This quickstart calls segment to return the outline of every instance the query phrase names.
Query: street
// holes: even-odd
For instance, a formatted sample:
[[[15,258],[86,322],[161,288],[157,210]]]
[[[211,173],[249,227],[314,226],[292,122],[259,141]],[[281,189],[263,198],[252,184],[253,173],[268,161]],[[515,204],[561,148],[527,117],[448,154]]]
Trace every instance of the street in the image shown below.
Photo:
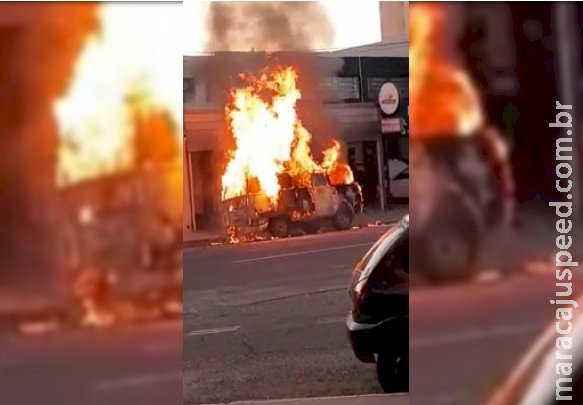
[[[0,335],[0,390],[3,404],[36,405],[40,404],[53,405],[71,404],[102,405],[124,405],[133,404],[150,405],[177,404],[181,402],[182,386],[180,367],[182,342],[180,337],[182,327],[180,319],[144,325],[120,326],[114,329],[97,331],[90,330],[58,331],[47,335],[28,336]]]
[[[376,381],[374,366],[362,364],[354,358],[348,343],[344,325],[344,318],[349,308],[347,289],[351,267],[386,228],[379,227],[247,244],[184,250],[184,382],[185,404],[225,402],[238,400],[307,397],[372,393],[382,392]]]
[[[184,250],[184,397],[185,405],[261,399],[312,397],[380,393],[374,366],[358,362],[352,354],[345,331],[344,318],[349,308],[347,291],[351,267],[387,227],[372,227],[358,230],[247,244],[219,246]],[[490,282],[477,282],[441,287],[413,285],[411,292],[411,389],[415,394],[412,399],[424,404],[457,404],[474,403],[488,396],[540,332],[553,318],[553,309],[547,300],[554,295],[554,273],[547,275],[515,275]],[[580,291],[581,284],[575,284],[575,290]]]
[[[482,403],[489,398],[543,330],[554,325],[555,308],[548,300],[555,298],[556,280],[553,272],[546,275],[517,275],[491,283],[412,289],[410,293],[410,389],[417,404],[460,405],[471,403]],[[583,279],[573,280],[573,293],[580,294],[583,290]]]

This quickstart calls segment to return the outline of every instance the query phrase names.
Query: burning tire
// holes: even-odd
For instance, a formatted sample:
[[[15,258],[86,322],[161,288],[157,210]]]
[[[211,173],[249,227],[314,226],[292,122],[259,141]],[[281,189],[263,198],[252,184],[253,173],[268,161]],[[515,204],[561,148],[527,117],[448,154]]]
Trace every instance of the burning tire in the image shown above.
[[[354,212],[352,208],[345,202],[340,205],[332,219],[333,225],[337,230],[345,230],[351,227],[354,216]]]
[[[415,270],[428,280],[434,282],[442,282],[469,279],[475,274],[477,257],[480,240],[480,225],[469,210],[455,203],[442,208],[438,214],[433,215],[431,219],[416,236],[413,246],[420,254],[416,255]]]
[[[272,235],[278,237],[284,237],[289,235],[289,231],[291,224],[289,217],[283,216],[274,217],[269,220],[269,230]]]

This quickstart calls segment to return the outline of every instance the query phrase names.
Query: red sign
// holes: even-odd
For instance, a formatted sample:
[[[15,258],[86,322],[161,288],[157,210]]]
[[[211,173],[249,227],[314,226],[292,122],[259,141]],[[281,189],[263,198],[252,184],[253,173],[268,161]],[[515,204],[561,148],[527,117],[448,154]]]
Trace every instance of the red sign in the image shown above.
[[[401,119],[399,118],[383,118],[381,121],[381,131],[383,134],[394,133],[400,133],[401,131]]]

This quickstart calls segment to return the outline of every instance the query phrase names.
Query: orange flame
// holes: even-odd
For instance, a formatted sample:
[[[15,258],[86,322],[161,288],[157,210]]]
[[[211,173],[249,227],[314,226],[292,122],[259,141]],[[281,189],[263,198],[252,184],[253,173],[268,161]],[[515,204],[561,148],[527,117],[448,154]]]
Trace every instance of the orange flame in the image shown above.
[[[482,126],[484,119],[479,97],[467,74],[447,58],[445,49],[447,24],[445,12],[440,5],[428,4],[413,4],[410,10],[410,115],[411,135],[417,137],[447,135],[469,136]]]
[[[176,55],[180,50],[170,45],[178,43],[181,36],[179,28],[169,29],[173,24],[160,24],[160,21],[179,20],[180,7],[170,5],[107,3],[99,6],[98,13],[101,30],[89,37],[76,63],[71,83],[67,91],[55,104],[54,108],[59,130],[59,145],[57,153],[58,185],[64,186],[131,168],[137,158],[134,143],[138,130],[138,122],[153,115],[163,113],[172,121],[174,139],[178,150],[182,144],[182,99],[180,85],[177,79],[182,73],[182,66]],[[181,153],[177,153],[177,159],[181,159]]]
[[[296,84],[297,74],[293,68],[288,66],[265,71],[258,77],[251,75],[241,75],[247,83],[245,87],[235,88],[231,91],[232,102],[226,107],[226,115],[236,146],[222,178],[223,192],[223,200],[246,194],[249,179],[256,177],[263,193],[276,204],[280,187],[277,176],[281,173],[289,172],[296,182],[303,183],[309,181],[309,175],[314,172],[324,171],[330,174],[333,169],[337,167],[340,156],[340,144],[335,141],[333,146],[324,152],[324,157],[321,165],[313,159],[310,145],[313,136],[303,125],[297,115],[296,104],[301,98],[301,93]],[[351,183],[353,179],[352,172],[348,166],[344,164],[344,178],[342,183]]]
[[[334,185],[346,184],[350,184],[354,182],[354,178],[352,170],[347,164],[340,162],[341,150],[340,142],[334,141],[333,146],[323,152],[324,155],[323,160],[321,165],[323,169],[327,171],[330,183]]]

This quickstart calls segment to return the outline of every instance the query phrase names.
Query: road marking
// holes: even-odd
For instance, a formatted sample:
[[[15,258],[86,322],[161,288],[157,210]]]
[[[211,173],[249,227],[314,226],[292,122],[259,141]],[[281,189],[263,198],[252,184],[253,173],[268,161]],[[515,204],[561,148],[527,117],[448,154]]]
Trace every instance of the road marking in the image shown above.
[[[310,250],[280,254],[278,255],[272,255],[254,258],[248,259],[244,259],[236,260],[231,263],[237,264],[253,262],[265,260],[275,259],[285,257],[290,257],[311,254],[325,252],[340,250],[348,249],[358,247],[368,246],[372,246],[374,242],[365,242],[367,243],[362,243],[335,247],[322,249]]]
[[[189,337],[205,335],[224,333],[230,332],[234,332],[240,329],[240,326],[235,326],[231,327],[219,328],[214,329],[198,330],[192,331],[185,334],[185,337]]]
[[[130,388],[131,387],[137,387],[145,385],[164,383],[176,381],[182,381],[182,372],[172,372],[172,373],[145,375],[138,375],[112,380],[103,381],[95,383],[93,386],[94,390],[105,391]]]
[[[480,330],[478,329],[465,331],[453,334],[439,336],[418,338],[410,341],[410,348],[425,348],[435,346],[464,342],[480,340],[530,332],[541,329],[541,324],[523,324],[525,325],[499,327],[487,330]]]

